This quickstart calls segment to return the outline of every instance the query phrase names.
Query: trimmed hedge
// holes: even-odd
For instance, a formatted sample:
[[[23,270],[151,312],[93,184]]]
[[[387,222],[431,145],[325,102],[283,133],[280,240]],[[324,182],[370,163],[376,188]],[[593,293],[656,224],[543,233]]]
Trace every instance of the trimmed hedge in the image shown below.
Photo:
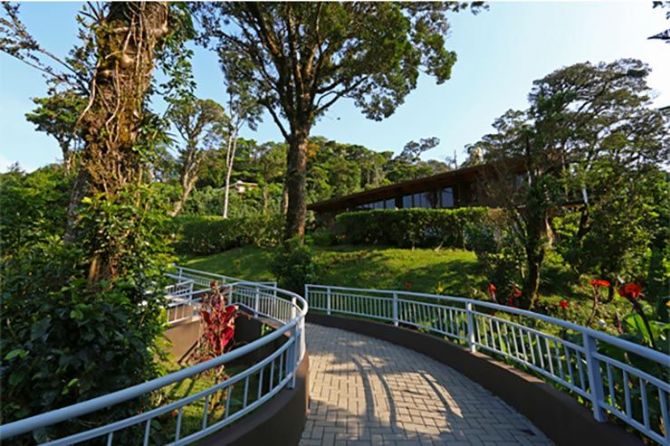
[[[393,210],[371,210],[342,213],[336,217],[336,233],[343,243],[356,244],[367,244],[393,246],[404,248],[411,247],[433,247],[440,246],[458,248],[464,248],[466,243],[465,231],[468,226],[484,224],[487,220],[490,209],[481,207],[469,207],[454,209],[423,209],[417,208]]]
[[[176,251],[181,254],[190,254],[205,255],[217,253],[233,248],[250,245],[262,247],[276,246],[281,241],[284,227],[284,221],[282,216],[273,215],[269,216],[259,215],[254,216],[224,219],[219,216],[179,216],[174,219],[174,235]]]

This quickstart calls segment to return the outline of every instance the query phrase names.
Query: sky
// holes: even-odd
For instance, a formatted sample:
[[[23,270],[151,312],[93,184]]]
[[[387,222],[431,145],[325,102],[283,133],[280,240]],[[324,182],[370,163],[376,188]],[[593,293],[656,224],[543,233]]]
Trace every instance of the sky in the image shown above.
[[[313,127],[312,133],[345,143],[360,144],[374,150],[400,152],[407,141],[434,136],[440,139],[440,145],[425,154],[423,158],[443,160],[456,154],[459,161],[465,160],[464,146],[477,141],[483,135],[492,131],[491,123],[508,109],[524,109],[527,105],[527,96],[533,81],[561,67],[580,62],[609,62],[622,57],[638,58],[651,65],[652,72],[648,79],[657,107],[670,105],[670,45],[647,37],[670,27],[663,10],[652,8],[650,0],[611,2],[491,2],[489,10],[479,14],[461,13],[451,15],[451,26],[446,46],[458,55],[451,79],[439,86],[427,75],[420,78],[417,87],[391,117],[379,122],[367,120],[348,99],[335,104]],[[47,135],[34,130],[34,126],[25,120],[25,114],[34,108],[30,98],[43,96],[46,92],[45,80],[37,71],[0,52],[0,172],[16,161],[27,172],[58,160],[61,153],[56,141]],[[28,29],[45,48],[62,56],[76,43],[75,15],[81,3],[24,3],[21,8],[21,16]],[[195,47],[194,65],[198,96],[224,102],[222,76],[214,53]],[[282,140],[281,133],[267,115],[255,133],[245,128],[241,135],[261,142]]]

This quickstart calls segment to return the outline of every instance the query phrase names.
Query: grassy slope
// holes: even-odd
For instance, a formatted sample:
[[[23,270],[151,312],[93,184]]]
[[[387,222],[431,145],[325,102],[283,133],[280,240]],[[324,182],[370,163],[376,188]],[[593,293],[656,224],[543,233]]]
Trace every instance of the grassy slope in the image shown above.
[[[410,288],[414,291],[431,292],[436,291],[436,286],[442,285],[442,293],[461,295],[472,295],[474,289],[483,289],[484,279],[478,272],[474,253],[462,250],[402,249],[358,246],[337,246],[335,247],[315,247],[315,260],[318,270],[316,283],[367,288],[405,289]],[[244,247],[205,257],[186,259],[183,263],[190,267],[253,280],[271,280],[273,275],[270,271],[271,251],[250,247]]]
[[[479,270],[474,253],[464,250],[402,249],[371,246],[335,246],[331,247],[314,247],[315,259],[318,269],[314,282],[319,284],[384,289],[408,289],[415,291],[479,298],[485,298],[486,280]],[[585,279],[580,280],[568,271],[558,259],[549,258],[543,274],[543,280],[541,305],[545,312],[580,323],[585,323],[591,311],[590,287]],[[252,280],[274,280],[270,269],[272,250],[252,247],[244,247],[209,256],[183,259],[182,263],[190,267]],[[616,310],[623,316],[630,311],[626,302],[617,298],[612,303],[601,305],[596,319],[604,319],[610,325]],[[571,303],[567,313],[558,308],[558,302],[565,297]]]

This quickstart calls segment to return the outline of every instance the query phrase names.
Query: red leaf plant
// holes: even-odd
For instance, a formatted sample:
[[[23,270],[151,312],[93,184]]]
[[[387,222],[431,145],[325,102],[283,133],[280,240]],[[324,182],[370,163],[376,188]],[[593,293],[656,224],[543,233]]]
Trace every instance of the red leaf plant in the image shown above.
[[[593,321],[596,316],[598,307],[601,302],[601,289],[605,288],[609,290],[612,284],[607,280],[601,279],[591,279],[590,283],[592,287],[592,308],[591,313],[589,317],[586,322],[586,326],[591,326]]]
[[[523,294],[521,290],[517,287],[513,286],[511,293],[507,300],[507,304],[508,306],[517,307],[516,300],[518,300]]]
[[[638,313],[646,327],[652,347],[656,349],[656,345],[648,319],[639,301],[642,296],[642,287],[635,283],[629,282],[631,283],[626,283],[620,287],[618,291],[620,296],[624,297],[626,299],[632,304],[634,311]]]
[[[234,337],[235,329],[235,319],[238,313],[238,306],[234,305],[227,305],[227,300],[225,296],[217,285],[216,281],[212,281],[210,285],[211,291],[203,304],[201,311],[201,317],[203,333],[201,339],[205,341],[205,346],[201,360],[203,360],[222,355],[230,345]]]
[[[489,283],[487,287],[487,291],[489,295],[490,298],[494,301],[496,301],[496,293],[497,289],[494,283]]]
[[[561,299],[559,302],[559,305],[563,310],[567,310],[569,306],[569,301],[565,299]]]

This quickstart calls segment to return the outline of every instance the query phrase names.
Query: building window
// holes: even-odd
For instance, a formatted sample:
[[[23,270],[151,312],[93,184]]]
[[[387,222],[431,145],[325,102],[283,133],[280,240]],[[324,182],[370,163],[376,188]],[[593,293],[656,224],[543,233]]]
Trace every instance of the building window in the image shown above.
[[[389,199],[385,200],[384,204],[384,208],[387,209],[395,209],[396,207],[395,197],[391,199]]]
[[[410,195],[404,195],[402,201],[402,207],[405,208],[411,208],[412,206],[412,196]]]
[[[440,192],[440,206],[443,208],[454,208],[454,196],[452,187],[445,187]]]

